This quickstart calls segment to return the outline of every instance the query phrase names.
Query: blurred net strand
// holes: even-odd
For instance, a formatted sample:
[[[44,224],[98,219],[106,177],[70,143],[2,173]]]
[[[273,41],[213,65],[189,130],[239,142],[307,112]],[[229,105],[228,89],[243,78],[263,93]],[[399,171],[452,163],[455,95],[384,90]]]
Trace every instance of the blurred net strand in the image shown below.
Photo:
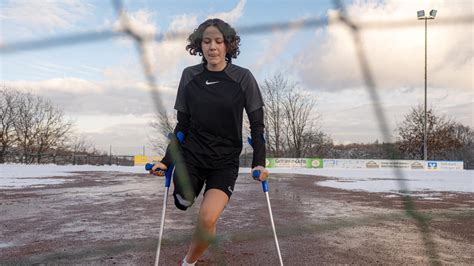
[[[113,4],[115,9],[117,13],[124,33],[134,40],[140,57],[140,59],[148,86],[150,87],[151,96],[157,110],[160,115],[166,115],[166,111],[159,93],[158,92],[157,79],[153,73],[152,66],[150,61],[146,55],[146,42],[150,41],[136,33],[130,26],[129,19],[127,14],[123,7],[121,0],[113,0]]]
[[[363,46],[358,25],[351,21],[347,14],[345,7],[341,0],[334,0],[334,5],[339,11],[339,20],[350,28],[352,35],[356,51],[356,55],[358,59],[364,82],[366,85],[367,91],[373,104],[374,110],[380,130],[386,142],[390,142],[391,139],[386,116],[381,104],[380,98],[377,89]],[[420,231],[422,238],[430,264],[437,265],[441,263],[436,249],[436,245],[430,233],[428,219],[416,210],[416,208],[410,194],[403,172],[399,168],[394,168],[393,171],[397,179],[397,183],[401,192],[401,196],[403,203],[403,207],[407,215],[415,220],[416,224]]]
[[[53,47],[99,41],[124,36],[129,36],[136,39],[144,39],[149,40],[153,39],[158,42],[179,39],[184,39],[189,35],[189,31],[171,31],[154,35],[138,35],[129,28],[121,31],[117,31],[113,29],[100,29],[88,32],[68,34],[56,37],[49,37],[33,40],[19,41],[0,44],[0,54],[7,54],[25,51],[44,49]],[[244,26],[236,28],[239,34],[259,34],[277,31],[284,31],[292,29],[319,28],[334,23],[345,23],[339,20],[329,20],[327,17],[323,19],[305,19],[287,22],[258,24],[253,26]],[[377,21],[360,21],[356,23],[359,30],[381,30],[418,27],[423,27],[422,23],[415,19],[411,20]],[[462,16],[442,19],[438,19],[431,27],[461,24],[470,24],[474,23],[474,16]],[[120,3],[116,4],[114,2],[115,9],[119,10],[123,7]]]
[[[20,41],[9,43],[0,43],[0,54],[10,54],[19,52],[30,51],[45,49],[61,46],[65,46],[76,45],[84,43],[94,42],[101,41],[122,36],[126,36],[126,34],[122,32],[118,32],[111,29],[101,29],[99,30],[79,33],[65,34],[58,37],[50,37],[42,38],[34,40]]]
[[[135,42],[141,61],[143,69],[148,85],[150,88],[151,97],[159,116],[161,116],[169,122],[169,119],[157,86],[157,78],[154,73],[151,61],[148,57],[146,51],[146,46],[149,42],[154,40],[154,38],[143,37],[131,27],[129,18],[123,7],[121,0],[112,0],[115,9],[119,17],[120,23],[124,32],[128,34]],[[180,185],[183,189],[186,198],[191,198],[193,194],[190,183],[187,177],[188,175],[186,168],[182,164],[176,163],[184,161],[180,152],[179,153],[178,141],[173,141],[174,137],[169,142],[171,158],[175,165],[175,171],[178,171],[183,178],[180,178]],[[224,256],[219,246],[218,239],[204,230],[200,230],[199,221],[198,219],[197,226],[197,232],[194,233],[198,239],[203,239],[208,241],[211,249],[214,253],[219,265],[225,264]],[[159,264],[158,255],[155,259],[155,265]],[[161,248],[158,244],[157,249]]]

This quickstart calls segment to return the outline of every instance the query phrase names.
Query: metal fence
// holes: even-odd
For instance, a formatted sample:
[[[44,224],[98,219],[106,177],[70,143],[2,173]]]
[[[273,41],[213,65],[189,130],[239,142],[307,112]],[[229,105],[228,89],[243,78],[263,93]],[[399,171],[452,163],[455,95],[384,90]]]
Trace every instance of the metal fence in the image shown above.
[[[46,154],[30,154],[26,155],[22,154],[8,154],[4,157],[5,163],[13,163],[36,164],[45,164],[68,165],[109,165],[134,166],[134,156],[126,155],[100,155],[74,154],[68,155]]]
[[[44,154],[35,154],[26,156],[21,154],[8,154],[4,156],[4,163],[33,164],[45,164],[68,165],[111,165],[130,166],[134,166],[134,155],[90,155],[76,154],[66,155]],[[252,159],[252,154],[242,154],[239,159],[240,167],[251,167]]]

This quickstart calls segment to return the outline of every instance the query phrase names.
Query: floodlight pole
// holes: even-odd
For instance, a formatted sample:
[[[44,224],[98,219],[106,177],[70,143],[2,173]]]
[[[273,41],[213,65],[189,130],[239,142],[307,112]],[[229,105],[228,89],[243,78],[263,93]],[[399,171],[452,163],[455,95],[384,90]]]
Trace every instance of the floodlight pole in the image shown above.
[[[437,10],[431,10],[430,15],[431,16],[426,16],[422,10],[422,16],[418,15],[419,20],[423,19],[425,23],[425,47],[424,68],[424,117],[423,148],[423,157],[425,162],[427,159],[427,150],[428,152],[427,145],[427,23],[428,19],[434,19],[436,15]]]
[[[428,18],[426,17],[424,18],[425,24],[425,48],[424,73],[424,134],[423,143],[424,161],[428,160],[427,159],[427,22]]]

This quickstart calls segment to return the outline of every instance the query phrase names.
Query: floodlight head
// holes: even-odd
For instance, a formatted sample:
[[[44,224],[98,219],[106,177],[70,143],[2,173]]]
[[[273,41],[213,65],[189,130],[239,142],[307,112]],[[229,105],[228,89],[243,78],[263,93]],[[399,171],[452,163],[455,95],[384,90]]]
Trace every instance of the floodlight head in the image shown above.
[[[435,18],[436,16],[437,10],[434,10],[434,9],[430,11],[430,17]]]
[[[418,10],[420,11],[416,11],[416,15],[418,18],[419,19],[424,19],[425,17],[425,11],[423,10]]]
[[[425,11],[423,10],[419,10],[421,11],[417,11],[417,15],[418,19],[421,19],[425,17]]]

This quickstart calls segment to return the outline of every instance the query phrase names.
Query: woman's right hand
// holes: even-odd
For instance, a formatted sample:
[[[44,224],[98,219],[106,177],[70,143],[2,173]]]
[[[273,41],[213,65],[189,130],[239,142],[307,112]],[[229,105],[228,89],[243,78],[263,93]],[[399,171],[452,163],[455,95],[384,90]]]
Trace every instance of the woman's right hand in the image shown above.
[[[252,169],[252,174],[255,171],[259,171],[260,174],[259,177],[254,177],[255,180],[258,181],[262,182],[266,180],[268,178],[269,174],[269,172],[265,167],[261,166],[257,166]]]
[[[152,174],[156,176],[164,176],[168,168],[167,167],[164,163],[160,162],[156,162],[150,171],[150,174]]]

